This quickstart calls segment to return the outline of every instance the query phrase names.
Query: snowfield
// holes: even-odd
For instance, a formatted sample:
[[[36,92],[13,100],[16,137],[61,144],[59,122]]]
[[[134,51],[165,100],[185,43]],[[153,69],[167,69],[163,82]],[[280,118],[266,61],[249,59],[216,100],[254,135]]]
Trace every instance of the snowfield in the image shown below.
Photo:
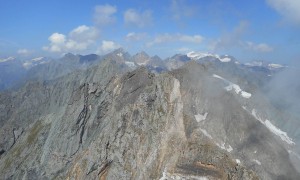
[[[211,139],[213,139],[211,135],[204,129],[199,128],[201,129],[199,130],[207,137]]]
[[[259,165],[261,165],[261,162],[255,159],[253,159],[253,163],[254,162]]]
[[[279,68],[283,68],[285,66],[278,64],[273,64],[275,63],[271,64],[268,64],[268,67],[271,68],[275,69]]]
[[[281,140],[291,145],[296,143],[294,142],[293,142],[292,138],[289,137],[286,132],[283,131],[278,128],[274,125],[268,120],[266,119],[264,122],[257,114],[257,113],[255,109],[253,109],[251,113],[256,119],[264,125],[273,133],[281,138]],[[246,111],[247,109],[243,107]]]
[[[13,57],[9,57],[5,59],[0,59],[0,63],[1,63],[13,60],[16,58]]]
[[[198,123],[205,120],[208,114],[207,111],[206,113],[202,114],[204,115],[200,114],[195,115],[195,118]]]
[[[228,80],[218,75],[214,74],[213,73],[213,77],[223,80],[226,84],[227,84],[229,85],[224,88],[224,89],[228,91],[230,91],[234,90],[236,94],[240,95],[244,98],[249,99],[252,95],[252,94],[242,90],[239,85],[235,84]]]
[[[125,63],[128,67],[135,68],[136,66],[134,62],[126,61],[125,62]]]
[[[230,62],[231,60],[231,58],[226,56],[229,56],[227,55],[226,54],[224,58],[220,58],[220,56],[215,54],[205,53],[203,53],[191,51],[192,52],[187,53],[187,57],[188,57],[194,60],[198,60],[205,57],[212,57],[217,59],[221,62]]]
[[[45,58],[43,57],[38,57],[31,60],[32,61],[36,61],[34,62],[40,61]]]
[[[232,60],[228,57],[224,57],[226,58],[220,58],[218,59],[222,62],[230,62]]]

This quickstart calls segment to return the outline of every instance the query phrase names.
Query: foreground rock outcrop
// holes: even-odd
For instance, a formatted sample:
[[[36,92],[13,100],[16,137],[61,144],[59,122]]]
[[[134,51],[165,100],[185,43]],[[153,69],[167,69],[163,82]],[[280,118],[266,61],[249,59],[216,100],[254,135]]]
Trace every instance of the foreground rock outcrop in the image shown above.
[[[99,64],[85,71],[80,71],[69,74],[60,78],[42,83],[35,82],[28,84],[16,92],[1,94],[0,133],[0,175],[5,179],[177,179],[260,179],[283,179],[293,179],[300,176],[288,160],[288,153],[280,142],[250,114],[242,108],[240,102],[236,97],[220,88],[217,82],[211,80],[211,73],[205,65],[200,65],[193,62],[177,70],[161,74],[154,74],[142,67],[130,72],[123,62],[110,59],[106,59]],[[261,158],[261,165],[255,164],[254,157]],[[253,155],[254,149],[258,149],[257,155]],[[268,159],[271,155],[273,160]]]

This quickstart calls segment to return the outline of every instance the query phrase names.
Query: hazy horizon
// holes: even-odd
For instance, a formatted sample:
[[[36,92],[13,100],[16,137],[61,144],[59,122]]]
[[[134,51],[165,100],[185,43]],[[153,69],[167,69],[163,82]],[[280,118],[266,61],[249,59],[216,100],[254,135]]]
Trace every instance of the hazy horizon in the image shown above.
[[[86,2],[74,1],[41,1],[33,0],[21,2],[13,0],[1,2],[0,22],[2,27],[0,31],[0,58],[11,56],[17,56],[23,58],[41,56],[58,57],[65,53],[84,54],[96,53],[102,55],[120,47],[133,54],[140,51],[145,51],[151,55],[157,55],[163,58],[171,56],[177,53],[185,53],[190,51],[209,52],[219,54],[227,54],[235,56],[238,60],[243,62],[255,60],[264,60],[277,63],[288,64],[298,61],[300,54],[298,50],[300,39],[298,35],[300,28],[300,15],[297,11],[300,7],[300,3],[292,0],[269,0],[261,1],[257,0],[249,2],[223,1],[216,0],[201,2],[193,0],[171,0],[160,2],[142,2],[135,0],[125,1],[90,1]]]

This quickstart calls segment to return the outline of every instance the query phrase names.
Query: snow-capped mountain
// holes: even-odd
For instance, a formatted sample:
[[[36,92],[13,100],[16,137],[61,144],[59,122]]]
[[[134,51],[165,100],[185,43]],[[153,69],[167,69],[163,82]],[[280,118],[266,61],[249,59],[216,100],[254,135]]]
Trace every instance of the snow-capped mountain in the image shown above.
[[[28,70],[29,69],[35,66],[42,64],[48,63],[50,60],[48,58],[44,57],[37,57],[29,60],[27,60],[23,62],[23,67]]]
[[[2,63],[14,60],[16,59],[13,57],[8,57],[6,58],[0,59],[0,63]]]
[[[187,55],[177,54],[173,56],[166,59],[165,62],[167,69],[170,70],[177,69],[182,66],[187,62],[191,60],[192,59],[187,56]]]
[[[271,70],[279,70],[283,68],[286,68],[287,66],[275,63],[269,63],[265,61],[251,61],[253,62],[245,63],[244,64],[244,65],[249,67],[252,68],[258,67],[265,68]]]
[[[221,62],[231,62],[232,60],[233,59],[229,56],[228,55],[220,56],[216,54],[206,53],[196,52],[192,51],[188,53],[187,52],[187,57],[191,58],[193,60],[199,60],[203,58],[211,58],[219,60]]]
[[[149,56],[146,52],[142,51],[132,56],[129,55],[128,57],[129,61],[133,62],[136,66],[135,67],[141,66],[145,66],[146,67],[150,70],[154,72],[161,72],[165,70],[166,70],[165,63],[160,57],[156,55],[152,57]],[[128,64],[132,67],[133,67],[132,64],[126,63]]]
[[[151,58],[150,57],[146,52],[142,51],[142,52],[136,54],[132,57],[132,61],[139,65],[140,66],[144,65],[145,66],[148,64]]]

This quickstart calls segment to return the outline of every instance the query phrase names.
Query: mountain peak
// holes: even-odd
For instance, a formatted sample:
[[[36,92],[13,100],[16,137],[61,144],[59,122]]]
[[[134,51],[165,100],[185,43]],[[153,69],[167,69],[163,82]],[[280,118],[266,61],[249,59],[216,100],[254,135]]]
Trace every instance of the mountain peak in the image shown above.
[[[192,51],[188,53],[187,52],[187,56],[192,59],[195,60],[199,60],[205,58],[209,58],[211,60],[219,60],[221,62],[228,63],[226,62],[231,62],[232,59],[231,56],[226,55],[222,56],[220,56],[217,54],[208,53],[196,52]]]
[[[126,51],[121,47],[119,48],[114,50],[112,53],[116,54],[121,53],[125,53]]]
[[[151,57],[144,51],[142,51],[138,53],[134,56],[143,57]]]
[[[156,60],[163,60],[157,55],[153,55],[155,56],[151,57],[151,59]]]
[[[150,60],[150,57],[146,52],[142,51],[138,53],[133,56],[132,59],[134,62],[141,66],[142,65],[147,65]]]
[[[73,55],[75,54],[68,52],[70,53],[66,53],[63,57],[64,58],[72,58],[76,56],[77,55]]]

